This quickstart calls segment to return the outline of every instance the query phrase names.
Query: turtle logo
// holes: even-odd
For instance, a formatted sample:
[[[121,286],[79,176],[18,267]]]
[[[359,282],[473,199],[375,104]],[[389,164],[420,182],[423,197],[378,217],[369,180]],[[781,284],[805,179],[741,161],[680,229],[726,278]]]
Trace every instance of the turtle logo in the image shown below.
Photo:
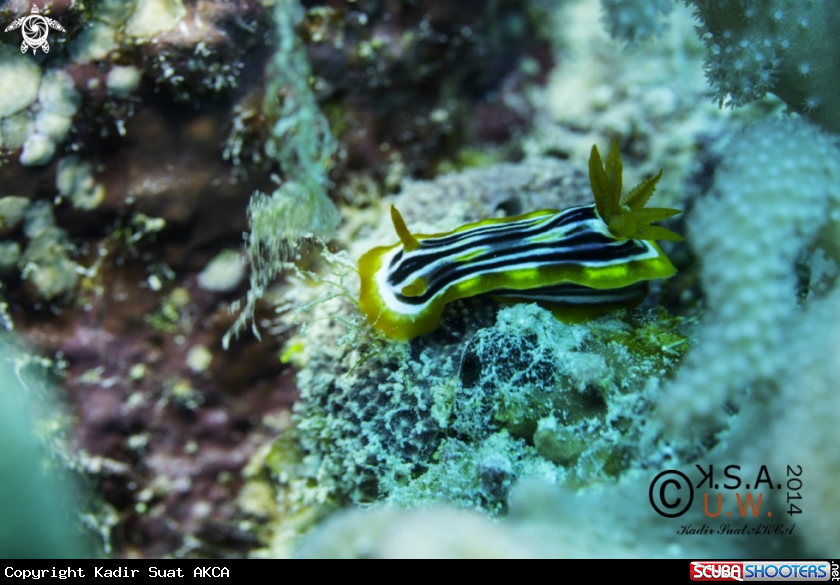
[[[7,32],[22,27],[23,41],[21,45],[21,52],[26,54],[27,48],[31,47],[34,55],[39,47],[45,54],[49,52],[50,47],[47,41],[48,33],[48,29],[52,28],[62,32],[66,32],[64,28],[55,20],[41,15],[37,6],[33,5],[31,9],[31,14],[27,16],[16,19],[4,30]]]

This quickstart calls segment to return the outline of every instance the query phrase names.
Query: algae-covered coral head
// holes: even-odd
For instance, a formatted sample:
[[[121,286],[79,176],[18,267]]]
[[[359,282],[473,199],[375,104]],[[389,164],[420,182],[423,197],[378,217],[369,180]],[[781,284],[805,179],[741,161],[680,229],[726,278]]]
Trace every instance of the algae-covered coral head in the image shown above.
[[[501,301],[538,302],[563,320],[581,321],[617,308],[637,305],[647,294],[649,280],[672,276],[676,269],[653,240],[663,239],[677,241],[683,238],[664,228],[649,225],[679,213],[670,209],[644,209],[661,175],[645,180],[621,198],[621,163],[616,141],[604,165],[595,146],[588,166],[595,204],[562,210],[543,210],[507,218],[485,220],[465,225],[450,232],[430,235],[412,234],[395,206],[391,208],[391,217],[400,242],[388,247],[377,247],[364,254],[359,261],[361,285],[359,306],[372,326],[393,338],[409,339],[436,329],[445,305],[451,301],[487,293]]]

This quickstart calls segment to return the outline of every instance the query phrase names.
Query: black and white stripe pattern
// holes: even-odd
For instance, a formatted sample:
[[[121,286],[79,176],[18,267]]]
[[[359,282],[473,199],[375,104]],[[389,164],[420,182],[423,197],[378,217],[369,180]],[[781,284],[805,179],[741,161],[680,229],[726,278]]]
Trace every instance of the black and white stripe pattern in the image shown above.
[[[574,305],[595,305],[637,301],[647,285],[633,285],[613,288],[594,282],[592,289],[583,282],[576,283],[558,282],[556,270],[567,266],[571,272],[582,267],[595,270],[632,262],[656,259],[662,254],[653,243],[645,240],[620,239],[613,236],[592,205],[502,222],[467,227],[443,236],[420,239],[420,248],[409,252],[398,246],[384,255],[375,279],[382,300],[389,310],[406,316],[422,314],[429,305],[452,288],[470,282],[483,275],[504,273],[511,276],[504,287],[483,291],[495,296]],[[426,290],[415,296],[404,296],[401,291],[419,279],[426,283]],[[547,269],[554,269],[551,282],[541,280]]]

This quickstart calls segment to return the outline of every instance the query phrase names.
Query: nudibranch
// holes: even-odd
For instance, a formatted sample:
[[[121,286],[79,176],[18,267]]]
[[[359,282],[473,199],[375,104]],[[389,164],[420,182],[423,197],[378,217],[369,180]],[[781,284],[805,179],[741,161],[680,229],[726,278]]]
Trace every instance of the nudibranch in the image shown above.
[[[622,167],[616,141],[603,165],[597,147],[593,146],[588,172],[596,204],[560,210],[543,210],[508,218],[483,220],[460,227],[451,232],[431,235],[411,234],[396,207],[391,206],[391,217],[400,242],[390,247],[377,247],[364,254],[358,263],[361,281],[360,307],[373,327],[396,339],[409,339],[436,329],[446,303],[485,293],[501,301],[536,302],[552,310],[559,319],[581,321],[620,307],[635,306],[647,296],[649,280],[670,277],[677,271],[654,240],[683,240],[678,234],[651,224],[681,212],[673,209],[644,208],[662,174],[645,180],[621,198]]]

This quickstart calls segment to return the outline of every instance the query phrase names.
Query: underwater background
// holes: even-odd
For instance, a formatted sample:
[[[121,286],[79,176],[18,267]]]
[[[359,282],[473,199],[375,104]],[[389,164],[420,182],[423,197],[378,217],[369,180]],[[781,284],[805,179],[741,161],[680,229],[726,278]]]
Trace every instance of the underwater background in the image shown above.
[[[670,557],[803,558],[840,556],[840,286],[840,0],[329,0],[6,0],[0,5],[0,315],[0,556],[153,558],[396,557]],[[359,258],[399,244],[406,258],[426,235],[512,224],[514,216],[594,204],[593,145],[604,154],[610,185],[656,184],[650,207],[683,211],[660,225],[686,238],[657,242],[677,274],[652,280],[645,300],[589,319],[558,320],[550,303],[500,301],[481,295],[432,300],[417,310],[442,314],[435,330],[417,335],[400,322],[389,329],[359,302],[361,288],[388,289]],[[609,270],[582,273],[597,290],[620,290],[622,258]],[[420,301],[431,283],[419,278],[396,296]],[[465,266],[474,257],[442,251],[437,261]]]

